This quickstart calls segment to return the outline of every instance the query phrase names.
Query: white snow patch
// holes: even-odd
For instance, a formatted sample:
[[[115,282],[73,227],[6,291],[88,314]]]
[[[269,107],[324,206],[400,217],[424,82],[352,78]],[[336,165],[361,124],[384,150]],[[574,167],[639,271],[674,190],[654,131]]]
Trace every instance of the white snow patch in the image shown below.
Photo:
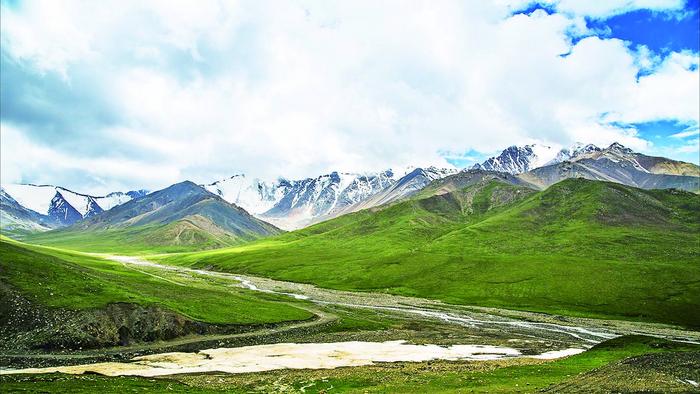
[[[106,196],[97,197],[93,197],[94,199],[101,208],[106,211],[118,205],[124,204],[133,198],[125,193],[120,192],[110,193],[110,194]]]
[[[60,192],[64,199],[84,217],[88,210],[88,197],[84,195],[78,194],[68,190],[60,188],[56,188],[58,192]]]
[[[532,356],[529,358],[542,359],[553,359],[565,357],[573,355],[579,354],[585,351],[585,349],[575,348],[566,349],[546,352],[538,355]]]
[[[217,181],[211,184],[202,186],[207,190],[218,195],[228,202],[237,205],[253,215],[259,215],[271,209],[284,195],[284,188],[277,183],[264,181],[258,178],[248,178],[243,174],[237,174],[229,178]]]
[[[53,186],[40,186],[21,184],[8,184],[2,186],[11,197],[24,207],[42,214],[47,214],[52,200],[56,193],[56,188]]]
[[[441,346],[429,344],[423,345],[408,344],[404,341],[366,342],[354,341],[352,342],[318,343],[288,343],[248,346],[235,348],[220,348],[203,350],[196,353],[174,352],[135,357],[128,362],[113,362],[55,367],[0,370],[0,374],[14,374],[53,373],[82,374],[90,372],[111,376],[142,376],[147,377],[191,373],[221,372],[234,374],[286,369],[331,369],[342,367],[371,365],[378,362],[419,362],[439,359],[446,360],[494,360],[510,357],[518,357],[523,355],[517,350],[512,348],[486,345],[463,345]],[[562,351],[545,353],[534,358],[556,358],[582,351],[581,349],[567,349]]]
[[[534,154],[534,156],[531,161],[529,167],[530,170],[541,167],[545,165],[549,162],[555,159],[559,151],[559,150],[552,147],[538,144],[532,144],[531,148]]]
[[[137,357],[128,362],[111,362],[61,367],[33,368],[14,370],[2,370],[0,374],[27,373],[47,373],[58,372],[72,374],[82,374],[88,372],[93,372],[111,376],[133,375],[138,376],[158,376],[187,373],[221,372],[234,374],[284,369],[331,369],[340,367],[369,365],[379,362],[418,362],[438,359],[451,360],[492,360],[522,355],[519,351],[511,348],[485,345],[455,345],[447,347],[435,345],[418,345],[408,344],[404,341],[388,341],[386,342],[347,342],[325,343],[288,343],[250,346],[235,348],[221,348],[204,350],[196,353],[174,352]]]

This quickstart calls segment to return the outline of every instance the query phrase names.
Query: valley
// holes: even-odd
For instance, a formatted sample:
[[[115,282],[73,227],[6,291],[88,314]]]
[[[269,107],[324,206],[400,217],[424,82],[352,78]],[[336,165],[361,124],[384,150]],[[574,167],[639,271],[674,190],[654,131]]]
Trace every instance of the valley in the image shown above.
[[[188,180],[142,195],[56,228],[51,216],[28,209],[2,189],[3,236],[0,241],[0,386],[11,391],[28,389],[79,392],[101,385],[106,392],[131,389],[203,392],[231,391],[300,392],[409,392],[471,390],[495,392],[578,391],[598,385],[610,390],[688,391],[699,381],[691,356],[700,352],[700,265],[700,198],[692,165],[643,156],[618,145],[603,149],[586,147],[562,151],[554,158],[542,148],[509,149],[488,164],[494,166],[522,154],[509,168],[453,171],[413,168],[402,177],[331,174],[307,182],[247,187],[242,177],[202,186]],[[304,228],[288,232],[264,221],[273,213],[281,220],[303,217]],[[636,381],[612,378],[623,373],[640,374]],[[267,202],[255,205],[255,188]],[[254,214],[236,204],[243,197]],[[535,168],[520,166],[526,158]]]

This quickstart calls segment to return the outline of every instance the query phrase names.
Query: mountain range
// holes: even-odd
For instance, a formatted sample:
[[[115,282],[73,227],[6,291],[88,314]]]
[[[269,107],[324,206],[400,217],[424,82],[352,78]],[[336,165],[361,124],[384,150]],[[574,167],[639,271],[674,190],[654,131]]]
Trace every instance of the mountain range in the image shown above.
[[[23,207],[48,217],[49,227],[53,228],[72,224],[79,220],[93,216],[130,200],[147,194],[147,190],[138,190],[126,192],[113,192],[103,196],[95,196],[76,192],[60,186],[27,184],[8,184],[2,186],[5,193],[10,196]]]
[[[511,184],[541,190],[566,179],[575,178],[608,181],[646,189],[676,188],[695,192],[700,190],[700,167],[694,164],[640,154],[616,143],[604,148],[589,144],[578,144],[559,150],[542,145],[511,146],[498,155],[464,170],[429,167],[361,174],[339,172],[298,180],[280,178],[271,182],[240,174],[221,180],[201,185],[185,182],[149,194],[144,190],[111,193],[104,196],[94,196],[75,192],[63,187],[50,185],[3,185],[0,202],[3,233],[20,237],[37,232],[65,228],[47,235],[60,234],[63,238],[82,231],[98,232],[131,239],[138,230],[137,240],[146,244],[180,246],[201,243],[214,247],[233,244],[278,233],[279,229],[294,230],[354,212],[399,202],[415,195],[422,195],[431,190],[453,191],[485,177],[496,177]]]
[[[286,230],[294,230],[335,217],[369,207],[397,200],[419,190],[433,180],[455,173],[457,169],[442,169],[434,167],[425,168],[406,168],[400,175],[390,169],[376,173],[352,173],[334,172],[316,177],[299,180],[289,180],[281,178],[274,182],[268,182],[255,178],[248,179],[244,174],[238,174],[226,179],[201,186],[231,203],[238,205],[260,218]]]
[[[645,155],[634,151],[618,143],[614,143],[606,148],[601,148],[591,144],[577,143],[567,148],[557,150],[549,146],[537,144],[526,145],[521,147],[511,146],[502,151],[500,155],[492,157],[482,163],[473,165],[471,169],[480,169],[517,174],[525,173],[535,169],[566,162],[576,162],[584,160],[610,160],[622,166],[631,166],[640,171],[653,174],[688,176],[700,177],[700,169],[697,165],[665,158]]]

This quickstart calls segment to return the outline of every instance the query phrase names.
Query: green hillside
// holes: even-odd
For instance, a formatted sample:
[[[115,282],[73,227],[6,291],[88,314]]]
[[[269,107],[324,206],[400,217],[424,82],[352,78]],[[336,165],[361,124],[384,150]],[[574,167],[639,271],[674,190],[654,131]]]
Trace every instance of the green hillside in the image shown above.
[[[0,244],[0,337],[23,338],[34,345],[68,343],[78,346],[85,343],[94,346],[107,344],[105,338],[91,338],[91,332],[98,336],[109,336],[110,330],[119,329],[120,321],[126,319],[126,326],[133,325],[132,329],[151,330],[145,333],[154,339],[164,336],[172,336],[180,329],[184,335],[189,330],[207,331],[207,325],[234,326],[271,323],[312,318],[311,313],[279,301],[279,297],[264,295],[242,289],[227,287],[194,278],[167,278],[149,273],[143,270],[89,255],[57,249],[29,245],[1,238]],[[35,338],[27,338],[27,332],[34,332]]]
[[[192,216],[166,224],[157,224],[129,227],[113,228],[102,230],[62,229],[39,233],[32,233],[24,236],[23,240],[30,243],[88,252],[109,252],[123,254],[161,253],[168,253],[192,251],[221,248],[239,244],[247,240],[256,239],[252,236],[242,239],[219,229],[200,217]]]
[[[255,274],[287,280],[312,283],[331,288],[381,291],[440,299],[454,303],[523,309],[563,314],[634,319],[700,326],[700,264],[700,195],[674,190],[643,190],[613,183],[575,179],[566,180],[540,192],[494,179],[485,178],[461,189],[437,195],[422,194],[418,198],[345,216],[298,231],[234,248],[165,257],[167,263],[214,267],[220,270]]]

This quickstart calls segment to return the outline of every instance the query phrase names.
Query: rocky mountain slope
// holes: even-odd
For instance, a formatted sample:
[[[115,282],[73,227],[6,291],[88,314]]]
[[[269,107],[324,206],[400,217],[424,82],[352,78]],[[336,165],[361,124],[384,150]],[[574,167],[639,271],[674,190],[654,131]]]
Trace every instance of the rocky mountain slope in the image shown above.
[[[411,196],[417,193],[432,182],[460,172],[455,169],[448,169],[433,167],[426,168],[415,168],[399,179],[389,187],[371,196],[365,200],[348,207],[344,210],[338,213],[335,217],[345,214],[365,209],[371,208],[398,201]]]

